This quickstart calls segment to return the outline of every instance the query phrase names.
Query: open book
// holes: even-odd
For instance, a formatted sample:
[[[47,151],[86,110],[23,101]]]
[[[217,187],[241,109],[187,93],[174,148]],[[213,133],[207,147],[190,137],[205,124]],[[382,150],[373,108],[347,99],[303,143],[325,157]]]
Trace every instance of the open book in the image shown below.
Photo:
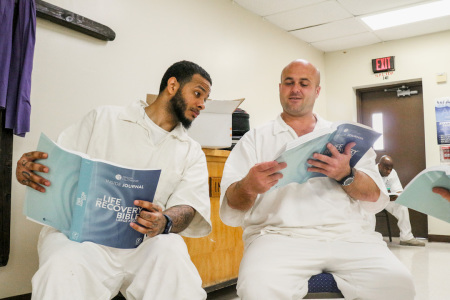
[[[329,143],[333,144],[339,152],[343,152],[346,145],[351,142],[357,142],[351,151],[352,157],[350,161],[350,166],[354,167],[361,158],[372,146],[381,134],[369,127],[358,123],[346,123],[340,122],[338,123],[333,123],[332,127],[320,129],[304,135],[285,145],[275,156],[275,160],[279,162],[287,162],[287,167],[279,172],[283,174],[283,178],[279,180],[277,184],[272,187],[271,190],[282,187],[290,183],[295,182],[301,184],[314,177],[325,177],[325,174],[309,172],[306,169],[310,166],[306,160],[311,159],[314,153],[319,153],[330,156],[332,156],[326,146]]]
[[[396,203],[426,214],[450,223],[450,203],[439,195],[432,192],[432,187],[442,187],[450,189],[450,166],[442,165],[440,166],[436,166],[425,169],[412,179],[397,199]]]
[[[74,241],[80,242],[87,241],[118,248],[135,248],[143,241],[144,235],[131,228],[129,223],[134,221],[142,208],[134,206],[134,200],[153,201],[161,170],[130,169],[110,162],[89,158],[86,154],[74,151],[67,150],[59,146],[42,133],[36,150],[48,153],[48,159],[36,161],[49,167],[49,173],[40,174],[51,182],[51,186],[46,187],[46,193],[41,193],[27,186],[24,210],[24,214],[33,221],[56,228]]]

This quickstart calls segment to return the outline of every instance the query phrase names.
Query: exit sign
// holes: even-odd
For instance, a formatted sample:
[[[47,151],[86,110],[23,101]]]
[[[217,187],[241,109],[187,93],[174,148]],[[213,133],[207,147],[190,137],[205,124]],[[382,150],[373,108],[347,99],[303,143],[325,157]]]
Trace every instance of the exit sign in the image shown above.
[[[389,71],[395,71],[394,60],[394,56],[391,56],[387,57],[372,59],[372,68],[374,73],[377,73]]]

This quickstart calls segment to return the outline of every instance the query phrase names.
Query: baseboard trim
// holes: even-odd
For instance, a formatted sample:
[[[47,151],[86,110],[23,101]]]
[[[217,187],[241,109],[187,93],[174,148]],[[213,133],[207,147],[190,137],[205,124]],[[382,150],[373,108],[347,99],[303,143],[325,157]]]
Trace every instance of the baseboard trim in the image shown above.
[[[431,242],[441,242],[450,243],[450,236],[446,235],[435,235],[429,234],[428,237],[428,241]]]
[[[12,297],[2,298],[2,300],[30,300],[31,298],[31,293],[29,294],[27,294],[15,296]]]

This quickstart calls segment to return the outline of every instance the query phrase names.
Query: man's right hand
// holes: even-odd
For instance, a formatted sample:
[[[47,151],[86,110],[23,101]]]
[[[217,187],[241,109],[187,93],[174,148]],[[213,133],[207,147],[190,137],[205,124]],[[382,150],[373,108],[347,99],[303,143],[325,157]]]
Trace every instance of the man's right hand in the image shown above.
[[[266,192],[280,180],[283,176],[279,171],[285,168],[288,165],[285,163],[279,163],[275,161],[271,161],[267,162],[259,163],[252,167],[247,175],[243,180],[246,184],[247,188],[255,194],[261,194]]]
[[[262,194],[266,192],[280,180],[284,176],[279,171],[286,168],[287,164],[285,162],[281,163],[274,161],[268,161],[270,162],[265,162],[254,165],[243,179],[230,185],[226,192],[229,206],[235,209],[244,211],[249,209],[253,206],[258,194]]]
[[[23,154],[17,163],[16,173],[16,177],[19,183],[29,186],[34,189],[40,192],[44,192],[47,190],[42,186],[50,186],[50,181],[34,173],[36,171],[46,173],[50,172],[47,166],[34,162],[35,160],[40,159],[45,159],[49,156],[47,153],[36,151],[27,153]]]

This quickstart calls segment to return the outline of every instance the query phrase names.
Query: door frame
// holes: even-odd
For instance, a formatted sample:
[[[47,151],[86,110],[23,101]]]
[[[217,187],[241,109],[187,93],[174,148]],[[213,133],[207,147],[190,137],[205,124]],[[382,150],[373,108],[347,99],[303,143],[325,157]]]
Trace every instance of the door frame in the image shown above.
[[[422,93],[423,91],[422,78],[417,78],[415,79],[405,80],[374,85],[366,86],[353,87],[356,97],[356,106],[357,118],[357,122],[361,123],[362,121],[362,105],[361,94],[365,92],[376,91],[380,90],[381,89],[387,89],[396,87],[403,84],[421,84],[422,86]]]
[[[398,87],[402,85],[411,86],[415,86],[420,85],[422,90],[422,105],[424,105],[424,98],[423,83],[422,79],[411,79],[407,80],[385,83],[380,84],[362,87],[356,87],[354,88],[356,99],[356,103],[357,121],[362,124],[362,94],[368,92],[381,92],[387,89]],[[429,229],[428,220],[428,216],[424,221],[426,222],[422,228],[426,231],[424,237],[430,241],[430,236],[428,233]],[[391,229],[393,229],[396,235],[398,232],[398,228],[392,224],[392,220],[396,220],[393,216],[388,213],[391,219]],[[387,231],[387,227],[385,225],[379,226],[377,221],[377,229],[384,233]],[[425,116],[424,117],[423,121],[424,123],[423,125],[425,129]],[[426,165],[426,155],[424,158],[425,167]],[[419,212],[413,212],[413,214],[417,214]],[[402,186],[405,187],[406,183]]]

